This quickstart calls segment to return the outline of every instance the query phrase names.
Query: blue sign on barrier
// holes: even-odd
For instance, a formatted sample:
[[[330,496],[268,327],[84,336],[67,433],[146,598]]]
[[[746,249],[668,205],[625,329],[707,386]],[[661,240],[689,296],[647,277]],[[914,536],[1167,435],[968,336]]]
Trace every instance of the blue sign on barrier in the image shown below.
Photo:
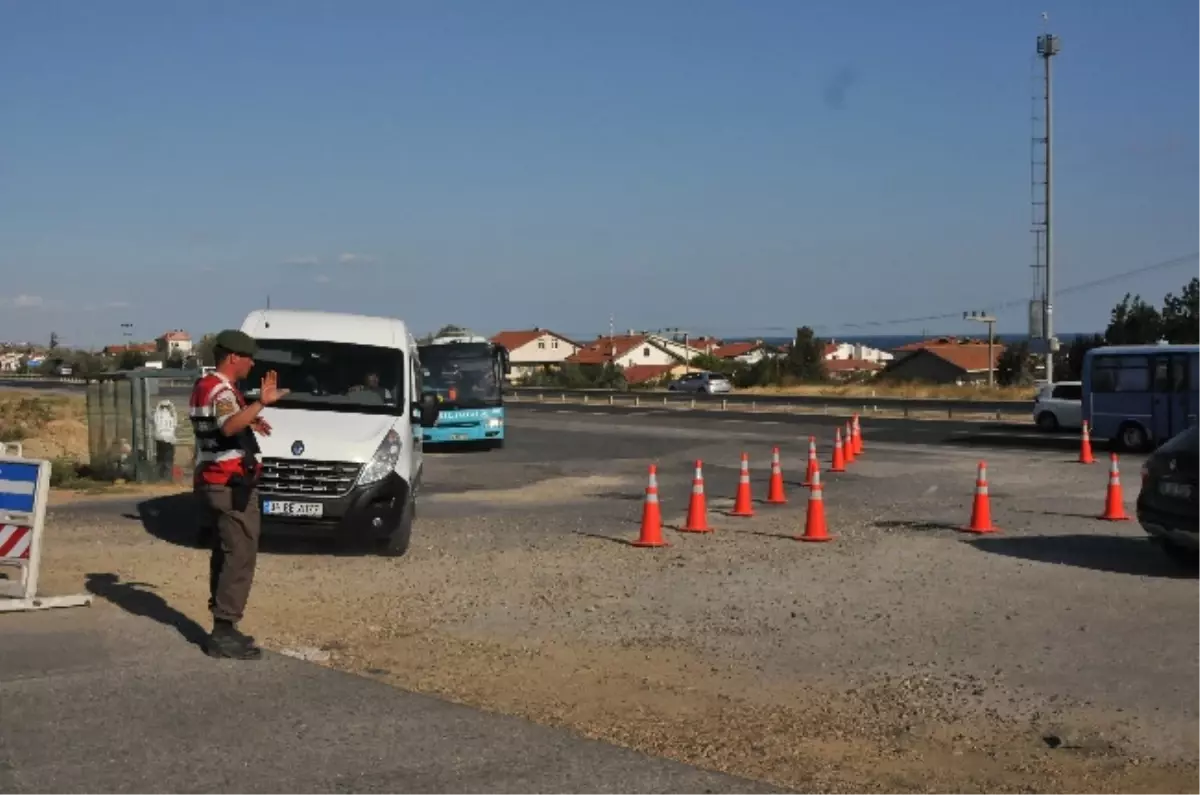
[[[90,593],[62,596],[46,596],[38,594],[38,585],[51,466],[50,461],[7,455],[7,445],[0,445],[0,534],[0,564],[7,569],[17,568],[15,579],[6,571],[6,576],[0,579],[0,613],[87,605],[93,600]]]
[[[39,476],[40,467],[35,463],[16,463],[7,461],[0,463],[0,510],[33,513],[34,509],[36,488]]]

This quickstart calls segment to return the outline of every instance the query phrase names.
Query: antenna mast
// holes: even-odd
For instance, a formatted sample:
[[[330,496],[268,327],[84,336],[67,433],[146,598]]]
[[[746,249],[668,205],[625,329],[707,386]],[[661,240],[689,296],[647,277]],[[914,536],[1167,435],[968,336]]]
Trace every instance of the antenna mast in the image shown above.
[[[1053,383],[1053,355],[1058,346],[1053,327],[1053,272],[1051,211],[1052,206],[1052,102],[1051,59],[1059,53],[1060,39],[1047,31],[1038,37],[1036,53],[1043,65],[1042,74],[1034,78],[1035,86],[1032,105],[1031,178],[1032,231],[1035,237],[1033,271],[1033,297],[1030,303],[1029,322],[1030,351],[1045,355],[1045,379]],[[1043,25],[1048,21],[1048,14],[1042,13]]]

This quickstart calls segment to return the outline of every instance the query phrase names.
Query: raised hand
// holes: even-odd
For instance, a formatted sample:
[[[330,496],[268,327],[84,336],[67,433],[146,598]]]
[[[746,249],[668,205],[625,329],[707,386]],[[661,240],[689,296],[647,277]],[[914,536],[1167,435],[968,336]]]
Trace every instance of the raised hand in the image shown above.
[[[277,385],[277,372],[272,370],[267,372],[262,379],[259,400],[265,406],[270,406],[290,393],[290,389],[280,389]]]

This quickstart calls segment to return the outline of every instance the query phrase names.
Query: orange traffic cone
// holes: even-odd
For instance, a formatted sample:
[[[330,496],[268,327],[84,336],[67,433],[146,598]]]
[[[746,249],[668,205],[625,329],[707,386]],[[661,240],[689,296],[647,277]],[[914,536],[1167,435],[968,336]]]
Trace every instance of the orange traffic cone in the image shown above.
[[[960,528],[964,531],[980,534],[998,532],[998,528],[994,528],[991,521],[986,462],[980,461],[978,467],[977,480],[970,526]]]
[[[1110,453],[1110,462],[1109,479],[1107,491],[1105,512],[1098,518],[1109,521],[1130,521],[1131,517],[1126,514],[1124,508],[1122,488],[1120,478],[1118,457],[1117,453]]]
[[[831,471],[836,473],[845,472],[845,467],[844,448],[841,437],[841,429],[835,429],[835,442],[832,456]]]
[[[771,471],[766,502],[769,504],[786,504],[787,500],[785,495],[780,463],[779,448],[773,447]]]
[[[817,456],[817,450],[814,436],[809,436],[809,448],[807,468],[805,477],[804,486],[808,487],[812,485],[813,477],[819,470],[819,464]]]
[[[847,466],[855,461],[854,446],[853,442],[852,425],[848,420],[845,425],[844,441],[843,446],[844,461]]]
[[[742,453],[741,466],[734,507],[729,515],[739,517],[750,517],[754,515],[747,453]]]
[[[855,413],[852,418],[853,443],[854,451],[856,457],[862,454],[864,449],[861,432],[861,428],[859,419],[859,415]]]
[[[707,533],[713,531],[707,522],[707,508],[702,469],[702,461],[696,460],[695,465],[694,479],[687,517],[684,527],[680,528],[680,532],[701,533]]]
[[[808,501],[804,535],[797,536],[797,540],[809,542],[824,542],[834,540],[828,533],[823,500],[823,492],[819,471],[814,474]]]
[[[1090,464],[1095,463],[1090,440],[1090,435],[1088,422],[1084,421],[1082,425],[1081,448],[1080,450],[1079,463],[1084,464]]]
[[[658,495],[656,471],[656,465],[651,464],[649,468],[649,476],[645,496],[642,518],[640,536],[637,541],[632,542],[634,546],[645,547],[655,547],[666,546],[667,542],[663,539],[661,513]]]

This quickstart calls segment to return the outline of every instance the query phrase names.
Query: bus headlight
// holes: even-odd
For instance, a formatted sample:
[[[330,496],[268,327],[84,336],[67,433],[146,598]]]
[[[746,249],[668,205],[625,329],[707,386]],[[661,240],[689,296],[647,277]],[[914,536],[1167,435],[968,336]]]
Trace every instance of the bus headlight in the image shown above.
[[[369,485],[382,479],[395,469],[402,451],[402,440],[394,429],[388,431],[378,447],[372,458],[363,468],[358,479],[358,485]]]
[[[490,429],[495,429],[501,427],[503,423],[502,419],[498,417],[490,417],[487,421],[487,427]]]

